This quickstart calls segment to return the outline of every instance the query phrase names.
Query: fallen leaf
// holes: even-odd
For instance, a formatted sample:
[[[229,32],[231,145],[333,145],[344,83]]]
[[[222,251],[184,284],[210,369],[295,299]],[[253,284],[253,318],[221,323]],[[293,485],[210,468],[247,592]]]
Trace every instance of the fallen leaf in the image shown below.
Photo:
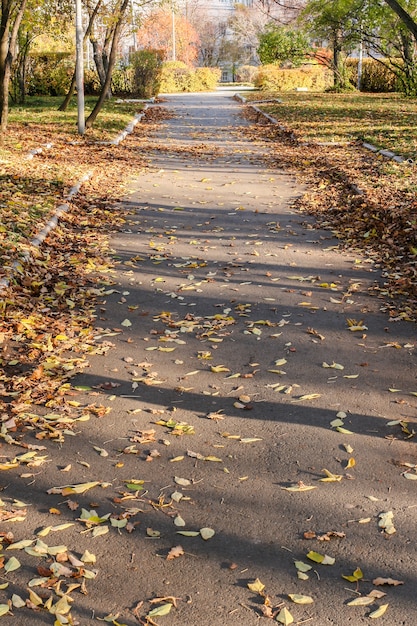
[[[251,591],[255,593],[261,594],[265,588],[265,585],[261,582],[259,578],[256,578],[254,582],[250,583],[247,584],[248,589]]]
[[[373,619],[378,618],[385,614],[386,611],[389,605],[390,604],[383,604],[377,609],[369,614],[368,617]]]
[[[20,568],[21,567],[21,563],[19,561],[16,557],[11,557],[7,562],[4,567],[5,572],[7,573],[12,572]]]
[[[188,479],[183,478],[175,476],[174,479],[175,483],[181,486],[187,486],[191,485],[191,481]]]
[[[383,529],[385,533],[389,535],[393,534],[397,531],[396,530],[393,524],[393,512],[391,511],[387,511],[389,512],[384,512],[380,514],[379,515],[380,520],[379,518],[378,526]]]
[[[312,566],[301,561],[295,561],[294,564],[297,570],[298,570],[305,573],[306,572],[311,570],[312,568]]]
[[[310,604],[314,602],[313,598],[311,596],[299,594],[288,594],[288,596],[294,603],[299,604]]]
[[[396,586],[404,584],[404,581],[397,580],[392,578],[388,578],[378,577],[372,580],[373,585],[378,586],[385,585]]]
[[[215,535],[215,531],[212,529],[208,527],[205,527],[200,529],[200,533],[201,537],[205,540],[209,540],[210,539]]]
[[[147,617],[158,617],[168,615],[173,605],[172,603],[167,603],[150,611],[147,615]]]
[[[286,490],[292,492],[302,492],[312,490],[317,488],[317,486],[315,486],[305,485],[301,480],[298,484],[290,486],[291,487],[281,487],[281,489]]]
[[[178,545],[170,549],[166,558],[166,560],[172,560],[181,556],[184,555],[184,551],[182,547],[183,546]]]
[[[362,569],[358,568],[351,574],[353,575],[342,575],[342,577],[350,582],[357,582],[363,578],[363,574]]]
[[[327,555],[323,555],[314,551],[309,551],[306,556],[306,557],[315,562],[320,564],[327,565],[332,565],[336,562],[334,558]]]
[[[339,482],[344,478],[340,475],[336,475],[332,473],[328,470],[326,469],[321,470],[325,473],[326,477],[324,478],[319,479],[320,482]]]
[[[365,596],[361,596],[352,600],[347,603],[348,606],[367,606],[371,604],[375,601],[375,597]]]
[[[276,617],[276,621],[277,621],[285,626],[288,626],[294,623],[294,619],[292,615],[289,610],[285,607],[280,610],[280,611]]]

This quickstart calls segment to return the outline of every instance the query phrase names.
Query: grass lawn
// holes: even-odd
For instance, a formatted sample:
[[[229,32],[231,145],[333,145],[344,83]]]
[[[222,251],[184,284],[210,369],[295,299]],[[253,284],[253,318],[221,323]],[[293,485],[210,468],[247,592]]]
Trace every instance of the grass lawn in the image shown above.
[[[406,98],[400,94],[377,94],[355,93],[344,94],[299,92],[295,93],[278,93],[253,92],[243,94],[249,101],[275,97],[280,99],[281,103],[260,104],[259,107],[275,117],[283,124],[295,131],[300,140],[318,142],[350,142],[359,140],[368,142],[380,148],[389,149],[407,158],[417,159],[417,99]]]
[[[25,106],[11,106],[10,110],[9,121],[11,127],[17,124],[22,124],[26,126],[40,125],[57,133],[61,132],[78,138],[77,127],[77,102],[74,96],[66,112],[57,110],[64,99],[60,97],[28,97]],[[104,107],[97,118],[93,128],[86,130],[85,141],[105,141],[111,139],[130,122],[133,116],[143,108],[142,103],[134,103],[118,102],[117,97],[105,102]],[[86,95],[85,102],[85,118],[91,112],[98,98]]]
[[[77,106],[75,97],[66,112],[57,111],[63,98],[37,97],[29,98],[25,106],[11,106],[8,129],[0,148],[0,268],[4,270],[27,249],[30,240],[44,225],[56,207],[63,202],[69,189],[87,173],[92,174],[91,182],[84,185],[94,196],[103,198],[116,192],[118,180],[121,186],[134,168],[140,168],[143,162],[131,142],[124,142],[120,147],[104,145],[125,128],[135,115],[143,109],[143,103],[118,103],[116,98],[107,102],[92,129],[88,129],[82,138],[77,131]],[[96,99],[89,96],[86,100],[86,116],[92,110]],[[31,158],[27,158],[31,151],[42,147],[42,152]]]

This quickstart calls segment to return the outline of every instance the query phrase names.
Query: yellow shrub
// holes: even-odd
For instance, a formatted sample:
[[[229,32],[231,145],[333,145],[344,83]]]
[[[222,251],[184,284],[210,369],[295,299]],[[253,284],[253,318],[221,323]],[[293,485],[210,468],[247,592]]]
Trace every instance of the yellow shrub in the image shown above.
[[[299,88],[306,88],[310,91],[323,91],[332,84],[332,74],[327,68],[318,65],[314,66],[305,66],[298,68],[284,69],[272,64],[260,67],[257,75],[255,78],[255,86],[264,91],[293,91]]]
[[[380,62],[370,58],[364,58],[362,65],[361,91],[377,93],[380,92],[394,92],[400,90],[399,81],[395,74]],[[351,82],[356,86],[358,73],[358,59],[348,59],[347,62]]]

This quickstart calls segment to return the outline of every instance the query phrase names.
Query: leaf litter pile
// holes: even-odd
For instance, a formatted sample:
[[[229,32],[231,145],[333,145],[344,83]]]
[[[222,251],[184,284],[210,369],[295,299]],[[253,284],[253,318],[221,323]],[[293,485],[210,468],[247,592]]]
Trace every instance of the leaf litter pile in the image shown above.
[[[258,550],[294,564],[284,588],[261,561],[246,559],[245,549],[234,548],[229,529],[241,522],[218,511],[212,500],[229,501],[228,489],[238,498],[237,515],[245,515],[245,495],[263,487],[256,474],[269,454],[269,430],[260,424],[272,401],[291,414],[293,407],[321,405],[326,413],[326,387],[316,388],[302,377],[297,358],[307,341],[329,355],[318,362],[316,369],[340,385],[356,384],[361,366],[333,360],[325,331],[313,328],[314,315],[324,300],[314,301],[313,291],[325,297],[328,310],[352,310],[357,286],[285,269],[285,280],[294,287],[279,289],[295,296],[298,315],[282,311],[276,299],[265,295],[261,303],[244,295],[252,284],[248,263],[270,264],[274,246],[262,253],[263,240],[274,239],[282,227],[268,216],[245,240],[242,251],[234,251],[234,237],[227,238],[227,258],[220,263],[209,256],[223,228],[214,217],[196,225],[201,230],[180,242],[177,224],[191,215],[182,205],[130,214],[114,206],[128,175],[146,171],[135,141],[128,148],[103,148],[105,170],[91,179],[45,244],[33,252],[32,263],[18,267],[10,287],[5,291],[0,338],[2,342],[1,471],[6,477],[0,507],[3,583],[0,613],[15,623],[30,610],[56,626],[83,624],[80,611],[88,607],[90,618],[119,626],[162,624],[167,615],[184,621],[198,600],[180,579],[189,580],[218,550],[225,563],[222,586],[240,585],[244,593],[231,597],[225,613],[212,613],[206,624],[257,622],[258,616],[283,624],[314,621],[315,591],[327,568],[338,568],[337,555],[351,567],[339,566],[341,577],[352,585],[345,593],[348,606],[362,607],[367,618],[379,618],[387,612],[389,590],[405,584],[381,564],[377,576],[369,577],[362,559],[345,550],[351,527],[372,528],[371,536],[396,541],[396,512],[375,496],[368,496],[372,512],[353,520],[344,517],[343,530],[317,528],[303,511],[301,537],[294,531],[290,547],[271,548],[271,540]],[[315,511],[315,494],[334,488],[348,490],[365,459],[355,454],[355,429],[348,411],[338,410],[327,424],[329,436],[343,446],[342,458],[317,459],[321,468],[301,474],[297,468],[286,476],[274,476],[275,489],[286,498],[308,498],[303,504]],[[111,597],[118,583],[112,582],[96,616],[94,590],[103,574],[100,565],[108,551],[117,552],[127,576],[122,585],[137,586],[137,604],[129,608]],[[172,147],[170,153],[195,159],[243,161],[253,157],[247,148],[205,150],[203,133],[196,129],[197,148]],[[144,248],[115,264],[109,259],[108,234],[121,229],[143,233]],[[122,348],[121,364],[89,383],[89,361],[103,361],[119,341]],[[400,417],[388,423],[390,443],[414,438],[413,420]],[[365,341],[368,328],[362,318],[348,316],[343,331]],[[411,486],[417,478],[417,464],[402,460],[391,465]],[[99,155],[76,147],[65,158],[92,166]],[[119,324],[106,327],[107,301],[114,300],[120,308]],[[136,553],[156,583],[137,582]],[[124,418],[117,437],[107,438],[106,422]],[[261,521],[268,514],[259,503],[257,537],[270,532]],[[14,247],[4,246],[11,260],[27,242],[28,231]],[[275,288],[284,277],[268,269],[261,274]],[[405,404],[417,391],[391,388],[385,394],[399,394]],[[201,175],[196,185],[208,194],[212,189],[210,175]],[[151,311],[146,292],[150,287],[162,308]],[[246,208],[237,202],[232,219],[246,220]],[[143,296],[134,295],[135,276],[144,277]],[[199,306],[200,293],[213,295],[214,304]],[[412,353],[413,344],[380,346]],[[237,346],[228,349],[232,341],[249,350],[243,360]],[[166,387],[170,392],[168,401],[154,399]],[[292,506],[279,495],[273,506]],[[284,440],[288,424],[275,424]],[[208,587],[194,587],[194,595],[209,593]],[[284,238],[295,236],[291,225],[284,228]],[[275,358],[267,357],[267,345],[274,345]],[[158,152],[167,153],[166,145],[158,145]],[[229,176],[223,187],[234,183]],[[286,160],[284,147],[279,160]]]
[[[390,300],[391,315],[415,320],[417,312],[417,232],[416,165],[407,161],[396,163],[381,156],[376,156],[355,143],[328,145],[304,142],[284,119],[279,119],[279,127],[261,119],[255,135],[259,132],[279,145],[275,152],[276,166],[296,172],[308,185],[309,189],[295,205],[300,209],[315,216],[320,227],[331,229],[338,238],[350,248],[356,248],[370,257],[378,267],[382,267],[385,283],[380,288],[380,294]],[[248,118],[259,120],[259,114],[248,108],[247,112]]]

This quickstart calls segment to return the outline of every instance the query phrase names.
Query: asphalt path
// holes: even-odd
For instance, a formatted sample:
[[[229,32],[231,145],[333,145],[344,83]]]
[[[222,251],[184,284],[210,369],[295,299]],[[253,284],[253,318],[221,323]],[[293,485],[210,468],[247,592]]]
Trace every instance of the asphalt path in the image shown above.
[[[100,515],[126,513],[134,527],[115,529],[93,539],[91,533],[75,534],[78,552],[88,549],[96,555],[97,578],[88,582],[89,595],[77,597],[73,612],[83,624],[98,624],[97,619],[113,614],[115,622],[132,626],[158,606],[176,601],[168,614],[151,618],[162,626],[253,626],[264,612],[285,619],[284,606],[298,623],[341,626],[366,624],[379,606],[389,604],[379,623],[390,626],[417,624],[415,519],[417,515],[415,438],[407,439],[396,420],[403,420],[411,431],[416,413],[415,325],[389,317],[374,287],[381,281],[378,267],[358,253],[341,250],[331,232],[314,228],[314,218],[298,213],[291,204],[304,189],[293,177],[274,168],[271,155],[280,146],[248,139],[240,106],[226,93],[167,96],[163,106],[173,113],[141,147],[150,160],[150,169],[129,184],[131,191],[121,204],[130,211],[123,229],[112,238],[116,271],[102,276],[108,283],[106,296],[97,312],[97,326],[111,347],[106,356],[92,357],[90,367],[75,382],[93,389],[84,398],[112,408],[107,415],[85,425],[73,445],[62,449],[62,465],[73,461],[72,482],[100,480],[112,485],[78,497],[80,507],[97,510]],[[347,603],[374,590],[387,594],[366,606],[351,606]],[[306,557],[310,551],[331,557],[329,566]],[[393,579],[403,584],[373,585],[377,578]],[[257,578],[265,587],[260,595],[251,585]],[[357,583],[341,578],[359,570]],[[33,625],[53,618],[35,614]],[[135,491],[134,480],[144,482],[142,491]],[[63,496],[49,496],[51,505],[57,504]],[[150,599],[169,598],[152,605]]]

